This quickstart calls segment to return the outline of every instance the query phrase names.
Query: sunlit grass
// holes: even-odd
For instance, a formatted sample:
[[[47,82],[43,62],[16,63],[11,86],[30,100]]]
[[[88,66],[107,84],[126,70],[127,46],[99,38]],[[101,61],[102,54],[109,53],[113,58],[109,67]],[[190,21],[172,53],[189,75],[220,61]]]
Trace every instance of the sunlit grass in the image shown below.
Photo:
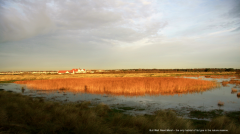
[[[20,81],[14,82],[20,84],[26,84],[29,89],[53,90],[63,90],[72,92],[76,93],[81,92],[97,94],[125,95],[126,96],[152,95],[166,95],[183,94],[200,92],[207,91],[219,85],[216,82],[203,80],[189,79],[185,78],[163,77],[125,77],[123,78],[76,78],[60,79],[44,80],[24,81]]]

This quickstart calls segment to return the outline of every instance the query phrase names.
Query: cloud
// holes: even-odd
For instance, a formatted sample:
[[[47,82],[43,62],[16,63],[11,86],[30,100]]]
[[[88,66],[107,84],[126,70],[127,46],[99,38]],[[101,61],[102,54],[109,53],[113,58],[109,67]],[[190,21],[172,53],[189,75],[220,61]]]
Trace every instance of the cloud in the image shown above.
[[[47,14],[45,10],[45,8],[43,4],[41,5],[37,3],[34,5],[31,3],[22,4],[22,3],[15,2],[10,6],[2,4],[0,6],[0,42],[12,41],[24,39],[32,37],[41,34],[47,33],[53,29],[54,28],[54,24]]]
[[[236,32],[240,31],[240,27],[237,28],[233,30],[232,31],[232,32]]]
[[[40,68],[43,66],[49,67],[50,63],[56,70],[60,67],[79,67],[79,63],[87,68],[137,68],[146,67],[153,68],[194,67],[205,67],[209,63],[214,63],[218,61],[220,65],[239,66],[239,56],[238,52],[239,44],[239,32],[230,32],[239,30],[238,7],[238,0],[221,1],[197,0],[175,0],[171,1],[167,0],[113,0],[33,0],[14,0],[0,1],[0,62],[4,64],[6,70],[14,65],[29,67]],[[232,59],[235,63],[228,64],[229,59]]]
[[[232,4],[233,4],[232,8],[229,12],[229,15],[232,17],[236,18],[240,18],[240,1],[238,0],[233,0]]]
[[[100,0],[94,1],[85,0],[77,1],[53,1],[49,0],[43,1],[36,1],[32,2],[27,0],[23,0],[19,1],[11,1],[1,5],[0,12],[0,36],[1,34],[0,42],[12,41],[25,39],[44,34],[51,33],[51,36],[58,37],[62,37],[72,39],[73,37],[82,39],[89,35],[88,40],[113,40],[127,42],[133,42],[152,35],[156,35],[159,30],[166,26],[166,22],[158,20],[157,12],[153,9],[153,1],[149,2],[142,0],[134,0],[130,2],[118,0],[113,2],[113,1]]]

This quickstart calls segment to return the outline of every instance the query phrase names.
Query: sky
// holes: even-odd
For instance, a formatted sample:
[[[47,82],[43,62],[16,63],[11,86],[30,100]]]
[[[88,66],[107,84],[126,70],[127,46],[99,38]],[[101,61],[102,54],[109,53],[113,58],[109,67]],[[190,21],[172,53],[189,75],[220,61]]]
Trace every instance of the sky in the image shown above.
[[[160,69],[195,68],[240,68],[240,0],[0,0],[0,71],[57,70],[77,68],[90,69],[151,69],[155,68]]]

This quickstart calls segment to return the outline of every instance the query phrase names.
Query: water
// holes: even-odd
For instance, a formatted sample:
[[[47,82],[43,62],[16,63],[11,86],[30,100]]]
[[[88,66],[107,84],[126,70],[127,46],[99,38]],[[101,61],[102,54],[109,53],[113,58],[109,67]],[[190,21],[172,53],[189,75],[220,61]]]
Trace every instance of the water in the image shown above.
[[[240,100],[237,96],[236,93],[232,94],[230,90],[234,87],[240,92],[240,88],[235,86],[237,86],[229,83],[227,87],[223,87],[223,86],[199,93],[195,93],[178,95],[155,95],[135,96],[131,97],[123,96],[115,96],[107,94],[99,95],[100,94],[81,93],[77,93],[52,90],[52,91],[35,90],[29,89],[24,85],[17,84],[13,83],[7,83],[5,84],[0,84],[0,88],[7,91],[11,91],[25,95],[33,97],[43,97],[47,100],[55,101],[59,101],[63,103],[68,102],[75,102],[90,101],[94,104],[103,103],[108,105],[112,108],[127,107],[131,107],[136,108],[132,110],[128,110],[124,113],[135,115],[142,114],[150,114],[157,110],[164,109],[170,109],[179,110],[184,113],[189,113],[189,111],[194,110],[208,111],[216,109],[221,109],[225,111],[240,111]],[[208,80],[212,81],[214,80],[218,82],[227,81],[231,78],[219,78],[215,79],[211,78],[206,78],[203,76],[201,77],[185,77],[191,79],[197,79],[202,78],[202,80]],[[218,107],[218,101],[224,102],[224,106]],[[21,90],[23,86],[25,90]]]

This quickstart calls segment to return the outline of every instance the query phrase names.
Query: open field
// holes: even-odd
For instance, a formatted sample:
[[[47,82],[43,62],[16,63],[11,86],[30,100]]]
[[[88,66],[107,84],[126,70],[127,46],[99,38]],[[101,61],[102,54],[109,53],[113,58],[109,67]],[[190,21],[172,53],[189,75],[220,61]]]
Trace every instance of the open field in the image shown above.
[[[96,105],[92,105],[88,102],[78,103],[62,103],[46,101],[40,98],[33,98],[19,94],[6,92],[7,91],[0,91],[0,103],[1,101],[0,110],[0,133],[76,133],[102,133],[106,134],[117,133],[130,133],[134,134],[143,133],[151,133],[150,130],[156,130],[160,131],[160,129],[165,130],[160,132],[169,134],[174,133],[182,133],[184,132],[179,130],[185,130],[185,133],[196,133],[202,131],[202,133],[212,133],[213,130],[218,130],[217,133],[230,133],[235,134],[240,132],[239,121],[238,116],[235,116],[235,113],[231,114],[230,113],[224,116],[213,113],[214,117],[211,121],[191,120],[180,118],[172,111],[161,110],[154,113],[154,115],[147,115],[133,116],[122,114],[121,111],[115,109],[111,109],[106,105],[102,104]],[[195,111],[190,114],[193,116],[208,115],[210,113]],[[167,129],[172,131],[166,131]],[[219,131],[223,129],[223,132]]]
[[[18,81],[14,83],[21,84],[27,84],[28,89],[45,90],[49,90],[53,91],[62,90],[71,92],[76,93],[81,93],[106,94],[116,95],[133,96],[139,96],[148,94],[149,95],[168,95],[181,94],[201,92],[206,91],[218,86],[216,82],[204,80],[198,80],[185,78],[163,77],[121,77],[116,78],[110,77],[104,77],[100,78],[77,78],[55,79],[50,80]]]
[[[31,74],[13,75],[0,75],[0,81],[5,81],[24,80],[33,80],[48,79],[67,78],[80,78],[91,77],[89,78],[96,77],[161,77],[180,76],[193,76],[212,75],[236,75],[236,72],[197,72],[186,72],[184,73],[128,73],[110,74],[71,74],[66,74],[62,75],[56,74]],[[239,76],[238,74],[237,76]]]

